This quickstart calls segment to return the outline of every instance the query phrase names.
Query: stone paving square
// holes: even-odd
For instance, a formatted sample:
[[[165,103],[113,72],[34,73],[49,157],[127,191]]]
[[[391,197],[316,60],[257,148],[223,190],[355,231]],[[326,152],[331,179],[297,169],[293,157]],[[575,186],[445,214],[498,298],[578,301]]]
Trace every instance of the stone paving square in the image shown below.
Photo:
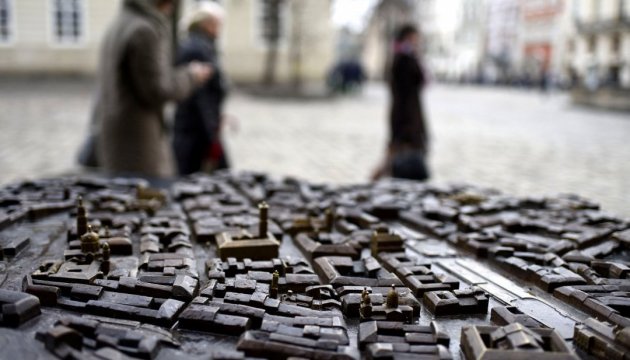
[[[573,192],[600,202],[607,211],[626,216],[630,215],[628,188],[630,184],[630,116],[626,113],[617,113],[573,106],[565,93],[546,94],[518,89],[431,84],[425,95],[425,103],[432,139],[430,162],[434,182],[467,182],[483,186],[491,186],[510,193],[540,195]],[[265,171],[273,175],[292,175],[312,181],[339,183],[365,182],[382,156],[387,132],[388,93],[382,84],[369,84],[361,94],[327,100],[291,100],[258,98],[235,90],[228,102],[227,112],[238,119],[236,132],[231,126],[226,131],[226,141],[234,168]],[[77,79],[3,79],[0,84],[0,183],[76,171],[75,156],[87,130],[94,81]]]

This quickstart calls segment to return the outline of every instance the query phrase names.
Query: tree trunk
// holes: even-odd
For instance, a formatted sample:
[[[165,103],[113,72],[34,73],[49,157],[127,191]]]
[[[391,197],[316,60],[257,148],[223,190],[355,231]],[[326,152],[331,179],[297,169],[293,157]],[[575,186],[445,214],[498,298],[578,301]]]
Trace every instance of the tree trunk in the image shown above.
[[[267,50],[263,75],[261,80],[264,85],[273,85],[276,81],[276,73],[278,53],[278,47],[281,35],[281,23],[284,19],[281,19],[281,6],[285,0],[265,0],[263,3],[263,35],[267,46]]]
[[[292,2],[292,13],[293,17],[291,33],[290,63],[291,69],[291,84],[293,88],[297,90],[301,89],[303,80],[302,75],[302,46],[304,42],[303,25],[303,12],[304,2]]]
[[[268,45],[265,60],[265,66],[262,81],[263,85],[274,85],[276,81],[276,70],[277,64],[278,46],[277,42],[275,43],[268,43]]]

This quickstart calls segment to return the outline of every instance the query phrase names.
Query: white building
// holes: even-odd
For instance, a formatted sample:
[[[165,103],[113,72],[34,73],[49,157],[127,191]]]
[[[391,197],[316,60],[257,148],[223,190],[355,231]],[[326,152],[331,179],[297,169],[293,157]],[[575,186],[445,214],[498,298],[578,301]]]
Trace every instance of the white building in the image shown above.
[[[518,26],[519,18],[519,0],[487,0],[485,39],[484,49],[484,61],[482,67],[482,75],[485,81],[491,83],[507,81],[516,76],[515,57],[518,45],[517,41],[519,28]]]
[[[0,74],[41,74],[45,73],[90,74],[94,73],[98,60],[99,44],[110,21],[116,13],[120,0],[0,0]]]
[[[98,62],[100,44],[109,24],[118,12],[122,0],[0,0],[0,74],[69,74],[94,75]],[[331,20],[331,0],[306,1],[302,0],[285,0],[281,6],[281,37],[278,55],[277,77],[279,82],[288,81],[297,71],[304,81],[323,81],[334,59],[334,29]],[[264,0],[224,0],[220,1],[226,9],[226,21],[222,41],[223,61],[227,71],[235,82],[254,82],[261,79],[266,51],[266,44],[262,37],[264,23],[262,11]],[[198,0],[183,0],[182,15],[190,10]]]
[[[570,75],[571,60],[573,53],[573,39],[575,32],[573,14],[573,5],[571,0],[521,0],[518,39],[518,45],[515,55],[514,64],[520,77],[529,79],[535,83],[540,82],[544,77],[557,83],[568,83]]]
[[[575,56],[572,64],[582,84],[589,88],[594,89],[604,86],[630,88],[630,0],[575,0],[574,14],[577,30],[577,35],[575,43]]]
[[[478,77],[484,56],[484,51],[486,23],[486,0],[447,0],[433,3],[433,31],[430,33],[432,44],[427,55],[431,69],[439,78],[451,81],[473,81]]]

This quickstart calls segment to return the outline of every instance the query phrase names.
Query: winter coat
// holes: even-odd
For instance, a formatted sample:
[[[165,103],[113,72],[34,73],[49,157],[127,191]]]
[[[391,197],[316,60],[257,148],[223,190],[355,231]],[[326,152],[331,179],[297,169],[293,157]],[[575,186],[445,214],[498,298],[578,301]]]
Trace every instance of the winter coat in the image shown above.
[[[226,80],[222,71],[213,39],[198,31],[192,31],[187,39],[183,41],[178,52],[177,64],[185,64],[195,61],[212,64],[213,72],[212,77],[200,88],[195,91],[193,95],[179,103],[176,111],[174,129],[173,145],[179,173],[183,175],[201,171],[203,160],[208,157],[211,142],[218,140],[220,122],[224,100],[227,94]]]
[[[394,148],[400,148],[400,147],[417,149],[424,153],[428,151],[428,135],[426,129],[423,109],[421,99],[421,92],[425,82],[425,78],[424,73],[417,59],[414,55],[403,52],[397,52],[393,58],[390,85],[392,100],[390,116],[390,146]]]
[[[97,154],[99,163],[107,173],[153,177],[168,177],[174,175],[174,161],[165,130],[163,114],[164,106],[168,101],[184,99],[193,91],[195,86],[192,74],[184,68],[173,69],[170,29],[168,19],[156,10],[151,0],[125,0],[121,11],[108,31],[102,47],[101,60],[98,76],[97,98],[93,112],[98,129],[97,136]]]

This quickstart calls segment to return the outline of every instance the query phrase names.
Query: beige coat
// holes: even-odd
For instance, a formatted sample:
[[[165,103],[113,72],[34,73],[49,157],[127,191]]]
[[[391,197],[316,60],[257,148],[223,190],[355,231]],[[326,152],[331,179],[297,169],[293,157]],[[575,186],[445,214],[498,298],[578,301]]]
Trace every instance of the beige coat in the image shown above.
[[[194,78],[185,68],[174,69],[172,65],[172,55],[170,31],[167,18],[158,12],[149,0],[125,0],[121,12],[108,31],[103,45],[98,80],[97,97],[93,114],[93,122],[97,128],[97,154],[99,163],[106,172],[113,174],[134,175],[150,177],[166,177],[174,175],[174,162],[172,152],[165,129],[163,115],[164,106],[168,101],[185,99],[194,89]]]

